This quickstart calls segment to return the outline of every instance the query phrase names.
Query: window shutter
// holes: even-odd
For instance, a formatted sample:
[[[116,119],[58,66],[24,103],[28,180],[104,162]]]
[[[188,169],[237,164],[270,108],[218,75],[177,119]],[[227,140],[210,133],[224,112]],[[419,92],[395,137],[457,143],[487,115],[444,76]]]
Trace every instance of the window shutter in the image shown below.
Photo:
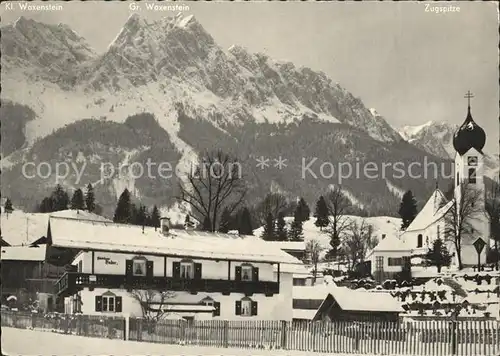
[[[202,264],[200,263],[195,263],[194,266],[194,279],[197,280],[201,279],[202,277]]]
[[[96,296],[95,299],[95,311],[100,312],[102,311],[102,296]]]
[[[173,278],[180,278],[180,262],[173,262],[173,270],[172,274]]]
[[[213,316],[220,316],[220,302],[214,302],[214,306],[215,310],[213,312]]]
[[[128,276],[132,276],[133,274],[133,260],[126,260],[126,269],[125,274]]]
[[[257,311],[258,311],[257,307],[257,303],[256,301],[252,301],[251,304],[251,314],[252,316],[257,315]]]
[[[119,296],[115,297],[115,311],[118,312],[122,312],[122,297],[117,297]]]
[[[236,301],[235,304],[235,315],[241,315],[241,301]]]
[[[241,266],[236,266],[235,271],[235,280],[237,281],[241,281],[241,279],[242,271]]]
[[[259,268],[257,267],[253,267],[252,270],[252,280],[254,281],[258,281],[259,279]]]
[[[146,276],[148,279],[152,279],[153,277],[153,261],[146,261]]]

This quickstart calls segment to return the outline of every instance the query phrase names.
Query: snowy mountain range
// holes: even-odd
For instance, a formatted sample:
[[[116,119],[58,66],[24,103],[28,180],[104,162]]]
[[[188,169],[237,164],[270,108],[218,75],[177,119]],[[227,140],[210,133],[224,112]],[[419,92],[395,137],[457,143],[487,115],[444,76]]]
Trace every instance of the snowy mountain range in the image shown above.
[[[397,162],[410,163],[430,155],[437,162],[449,162],[447,157],[415,142],[409,143],[374,110],[366,108],[362,101],[321,72],[272,59],[262,53],[251,53],[236,44],[225,52],[193,16],[177,16],[150,23],[135,13],[128,20],[104,53],[96,53],[86,41],[66,25],[49,25],[21,17],[13,24],[2,28],[2,104],[1,113],[3,137],[9,137],[7,144],[2,144],[2,195],[11,197],[15,204],[31,209],[55,186],[54,172],[46,177],[26,178],[21,175],[22,162],[48,162],[53,168],[58,161],[87,166],[82,176],[70,171],[62,182],[69,189],[94,183],[102,205],[108,213],[113,209],[117,196],[126,187],[146,204],[172,205],[177,191],[178,179],[163,181],[137,177],[125,170],[105,180],[100,179],[100,164],[110,162],[116,166],[132,162],[169,162],[184,174],[204,152],[217,148],[238,157],[244,168],[251,200],[261,199],[270,189],[277,189],[291,196],[302,196],[311,204],[333,184],[338,184],[338,172],[329,177],[301,179],[302,159],[316,158],[318,163],[327,162],[335,166],[344,162]],[[402,191],[412,189],[424,201],[435,186],[435,179],[394,178],[389,174],[375,178],[355,175],[345,179],[342,186],[353,203],[370,214],[395,215]],[[282,155],[288,160],[286,170],[261,170],[254,164],[260,155],[272,159]]]
[[[447,159],[449,158],[454,159],[456,153],[453,147],[453,137],[459,126],[460,125],[451,125],[445,122],[439,122],[429,121],[423,125],[413,126],[403,126],[399,132],[402,137],[409,142],[425,151],[437,156]],[[490,154],[486,154],[485,163],[485,174],[492,179],[496,179],[498,176],[498,159]]]

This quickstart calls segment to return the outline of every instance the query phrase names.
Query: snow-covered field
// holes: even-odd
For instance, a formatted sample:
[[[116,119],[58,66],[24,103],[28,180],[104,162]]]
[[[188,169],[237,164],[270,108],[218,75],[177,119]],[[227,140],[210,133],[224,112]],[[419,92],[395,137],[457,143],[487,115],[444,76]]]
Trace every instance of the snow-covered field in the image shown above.
[[[25,330],[2,327],[2,347],[3,355],[10,356],[67,356],[114,355],[152,355],[175,356],[183,355],[232,356],[280,356],[307,356],[313,353],[305,351],[268,350],[218,348],[190,346],[184,346],[127,341],[89,338],[79,336],[63,335],[49,332]],[[329,354],[314,353],[315,356],[325,355],[333,355]],[[334,354],[338,356],[347,356],[347,354]]]

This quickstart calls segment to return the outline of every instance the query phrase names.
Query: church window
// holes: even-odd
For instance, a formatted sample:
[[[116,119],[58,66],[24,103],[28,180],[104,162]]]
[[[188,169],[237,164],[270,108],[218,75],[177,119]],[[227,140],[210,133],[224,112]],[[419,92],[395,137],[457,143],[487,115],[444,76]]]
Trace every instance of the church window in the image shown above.
[[[458,186],[460,182],[460,177],[459,173],[457,173],[456,178],[456,185]]]
[[[475,184],[476,182],[476,169],[474,168],[469,168],[468,173],[469,177],[468,178],[468,182],[471,184]]]
[[[437,229],[437,238],[440,239],[440,227],[438,224]]]
[[[421,234],[420,233],[417,237],[417,248],[418,248],[422,247],[423,243],[423,235]]]

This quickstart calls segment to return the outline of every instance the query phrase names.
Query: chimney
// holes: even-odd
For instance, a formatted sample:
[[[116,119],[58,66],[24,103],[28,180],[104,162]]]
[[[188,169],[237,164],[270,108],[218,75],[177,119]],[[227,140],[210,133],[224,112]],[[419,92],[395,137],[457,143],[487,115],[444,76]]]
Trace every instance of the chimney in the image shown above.
[[[170,225],[170,218],[166,217],[163,217],[161,218],[160,219],[161,232],[164,236],[168,236],[169,235]]]

